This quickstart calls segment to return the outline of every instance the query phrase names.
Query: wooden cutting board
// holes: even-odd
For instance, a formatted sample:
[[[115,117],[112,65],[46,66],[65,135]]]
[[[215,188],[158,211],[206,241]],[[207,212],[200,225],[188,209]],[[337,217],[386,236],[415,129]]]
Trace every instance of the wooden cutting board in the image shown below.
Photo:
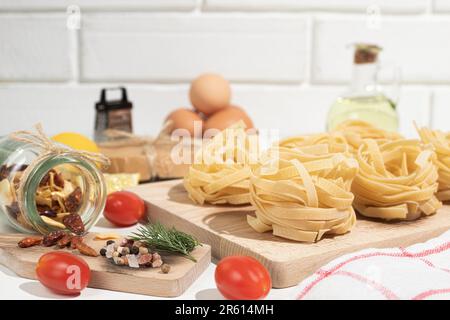
[[[254,257],[264,264],[272,275],[273,287],[282,288],[296,285],[303,279],[310,275],[320,267],[338,256],[366,248],[378,248],[398,246],[407,246],[415,243],[422,242],[439,235],[450,228],[450,206],[445,206],[435,215],[414,221],[410,221],[390,223],[371,220],[359,217],[356,226],[350,233],[332,238],[326,238],[316,243],[300,243],[274,236],[270,232],[261,234],[253,230],[246,222],[246,215],[255,213],[250,206],[215,206],[209,205],[199,206],[192,203],[182,185],[180,180],[173,180],[139,186],[131,190],[137,193],[149,204],[148,209],[151,221],[159,221],[166,225],[172,226],[196,236],[200,241],[211,245],[213,256],[219,259],[231,255],[246,255]]]
[[[204,245],[195,249],[192,254],[197,259],[196,263],[180,256],[168,255],[162,255],[164,262],[170,264],[172,270],[167,274],[163,274],[159,268],[135,269],[115,265],[103,257],[92,257],[80,256],[89,264],[91,271],[91,279],[88,286],[94,288],[164,297],[175,297],[181,295],[202,273],[207,267],[211,260],[211,249],[209,245]],[[2,234],[0,238],[0,262],[21,277],[32,279],[36,279],[35,266],[41,255],[56,249],[39,246],[24,249],[18,248],[17,243],[25,236],[21,234]],[[107,241],[92,241],[93,235],[89,234],[84,241],[99,251]],[[60,249],[70,253],[70,249]],[[78,254],[77,250],[72,253]]]

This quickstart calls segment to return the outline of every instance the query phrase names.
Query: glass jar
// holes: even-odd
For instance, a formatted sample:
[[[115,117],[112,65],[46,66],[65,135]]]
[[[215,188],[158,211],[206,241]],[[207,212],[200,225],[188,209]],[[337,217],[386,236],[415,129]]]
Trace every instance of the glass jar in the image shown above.
[[[395,99],[389,99],[378,83],[378,74],[381,69],[378,63],[378,55],[381,50],[380,46],[369,44],[355,44],[353,71],[350,86],[347,92],[343,94],[335,100],[329,111],[327,119],[327,129],[332,130],[341,123],[347,120],[363,120],[379,128],[390,131],[397,131],[399,122],[396,107],[398,96],[400,71],[398,67],[394,68],[394,79],[391,86]]]
[[[9,137],[2,137],[0,141],[0,214],[17,230],[24,233],[36,233],[46,234],[52,231],[66,229],[63,221],[65,216],[75,212],[80,216],[86,231],[93,225],[104,208],[106,200],[106,187],[103,176],[96,163],[83,156],[78,152],[72,152],[67,148],[63,147],[62,152],[49,152],[37,144],[21,142]]]

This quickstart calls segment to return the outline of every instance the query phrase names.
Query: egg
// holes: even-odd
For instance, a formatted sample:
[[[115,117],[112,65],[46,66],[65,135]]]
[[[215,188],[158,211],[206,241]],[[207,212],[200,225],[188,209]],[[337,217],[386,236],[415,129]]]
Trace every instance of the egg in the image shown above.
[[[189,94],[190,96],[190,100],[195,109],[207,116],[208,116],[220,110],[229,106],[231,97],[231,89],[228,81],[218,74],[207,73],[201,75],[192,81]]]
[[[243,120],[247,128],[248,129],[255,128],[252,121],[247,114],[243,109],[237,106],[230,106],[226,108],[215,113],[211,116],[205,121],[204,130],[213,129],[217,129],[221,131],[225,129],[234,124],[240,120]]]
[[[180,108],[175,110],[168,115],[166,119],[166,122],[170,120],[173,122],[172,127],[172,131],[179,129],[186,129],[192,137],[196,133],[194,129],[195,127],[195,122],[200,128],[199,132],[201,135],[202,129],[203,121],[199,114],[192,110],[184,108]]]

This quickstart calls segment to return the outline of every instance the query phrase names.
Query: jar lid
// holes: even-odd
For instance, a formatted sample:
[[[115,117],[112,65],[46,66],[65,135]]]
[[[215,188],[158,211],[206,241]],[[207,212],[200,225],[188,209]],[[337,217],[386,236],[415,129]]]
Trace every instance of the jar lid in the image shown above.
[[[95,107],[97,111],[107,111],[123,109],[131,109],[132,107],[132,103],[128,101],[127,96],[127,92],[125,88],[123,87],[119,87],[117,88],[104,88],[101,90],[100,101],[96,103]],[[108,101],[106,98],[106,93],[107,91],[111,91],[114,90],[120,90],[121,92],[121,98],[118,100],[112,100]]]

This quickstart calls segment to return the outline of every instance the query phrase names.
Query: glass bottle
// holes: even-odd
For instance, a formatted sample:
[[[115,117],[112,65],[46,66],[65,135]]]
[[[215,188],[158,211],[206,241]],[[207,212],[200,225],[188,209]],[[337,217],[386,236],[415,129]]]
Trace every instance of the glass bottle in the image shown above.
[[[369,44],[356,44],[355,47],[353,71],[351,83],[348,91],[336,99],[329,111],[327,119],[327,130],[332,130],[339,124],[347,120],[362,120],[370,123],[376,127],[390,131],[397,131],[398,127],[398,116],[396,110],[396,102],[388,98],[382,91],[377,82],[377,77],[379,70],[378,59],[378,55],[381,50],[380,46]],[[398,78],[395,78],[395,84],[396,90],[398,86]]]
[[[48,177],[65,181],[58,184],[62,187],[53,193],[70,194],[79,188],[79,200],[75,212],[80,216],[86,231],[93,225],[104,208],[106,200],[106,186],[101,172],[95,163],[69,151],[65,153],[47,153],[43,156],[41,147],[30,143],[19,142],[9,137],[1,137],[0,142],[0,217],[4,218],[18,231],[24,233],[37,233],[45,234],[57,230],[65,230],[62,220],[67,213],[55,213],[53,206],[58,198],[53,195],[49,186],[48,199],[40,199],[38,193],[43,187],[43,181]],[[48,211],[43,205],[40,201],[48,201]],[[50,172],[60,174],[58,177],[49,175]]]

